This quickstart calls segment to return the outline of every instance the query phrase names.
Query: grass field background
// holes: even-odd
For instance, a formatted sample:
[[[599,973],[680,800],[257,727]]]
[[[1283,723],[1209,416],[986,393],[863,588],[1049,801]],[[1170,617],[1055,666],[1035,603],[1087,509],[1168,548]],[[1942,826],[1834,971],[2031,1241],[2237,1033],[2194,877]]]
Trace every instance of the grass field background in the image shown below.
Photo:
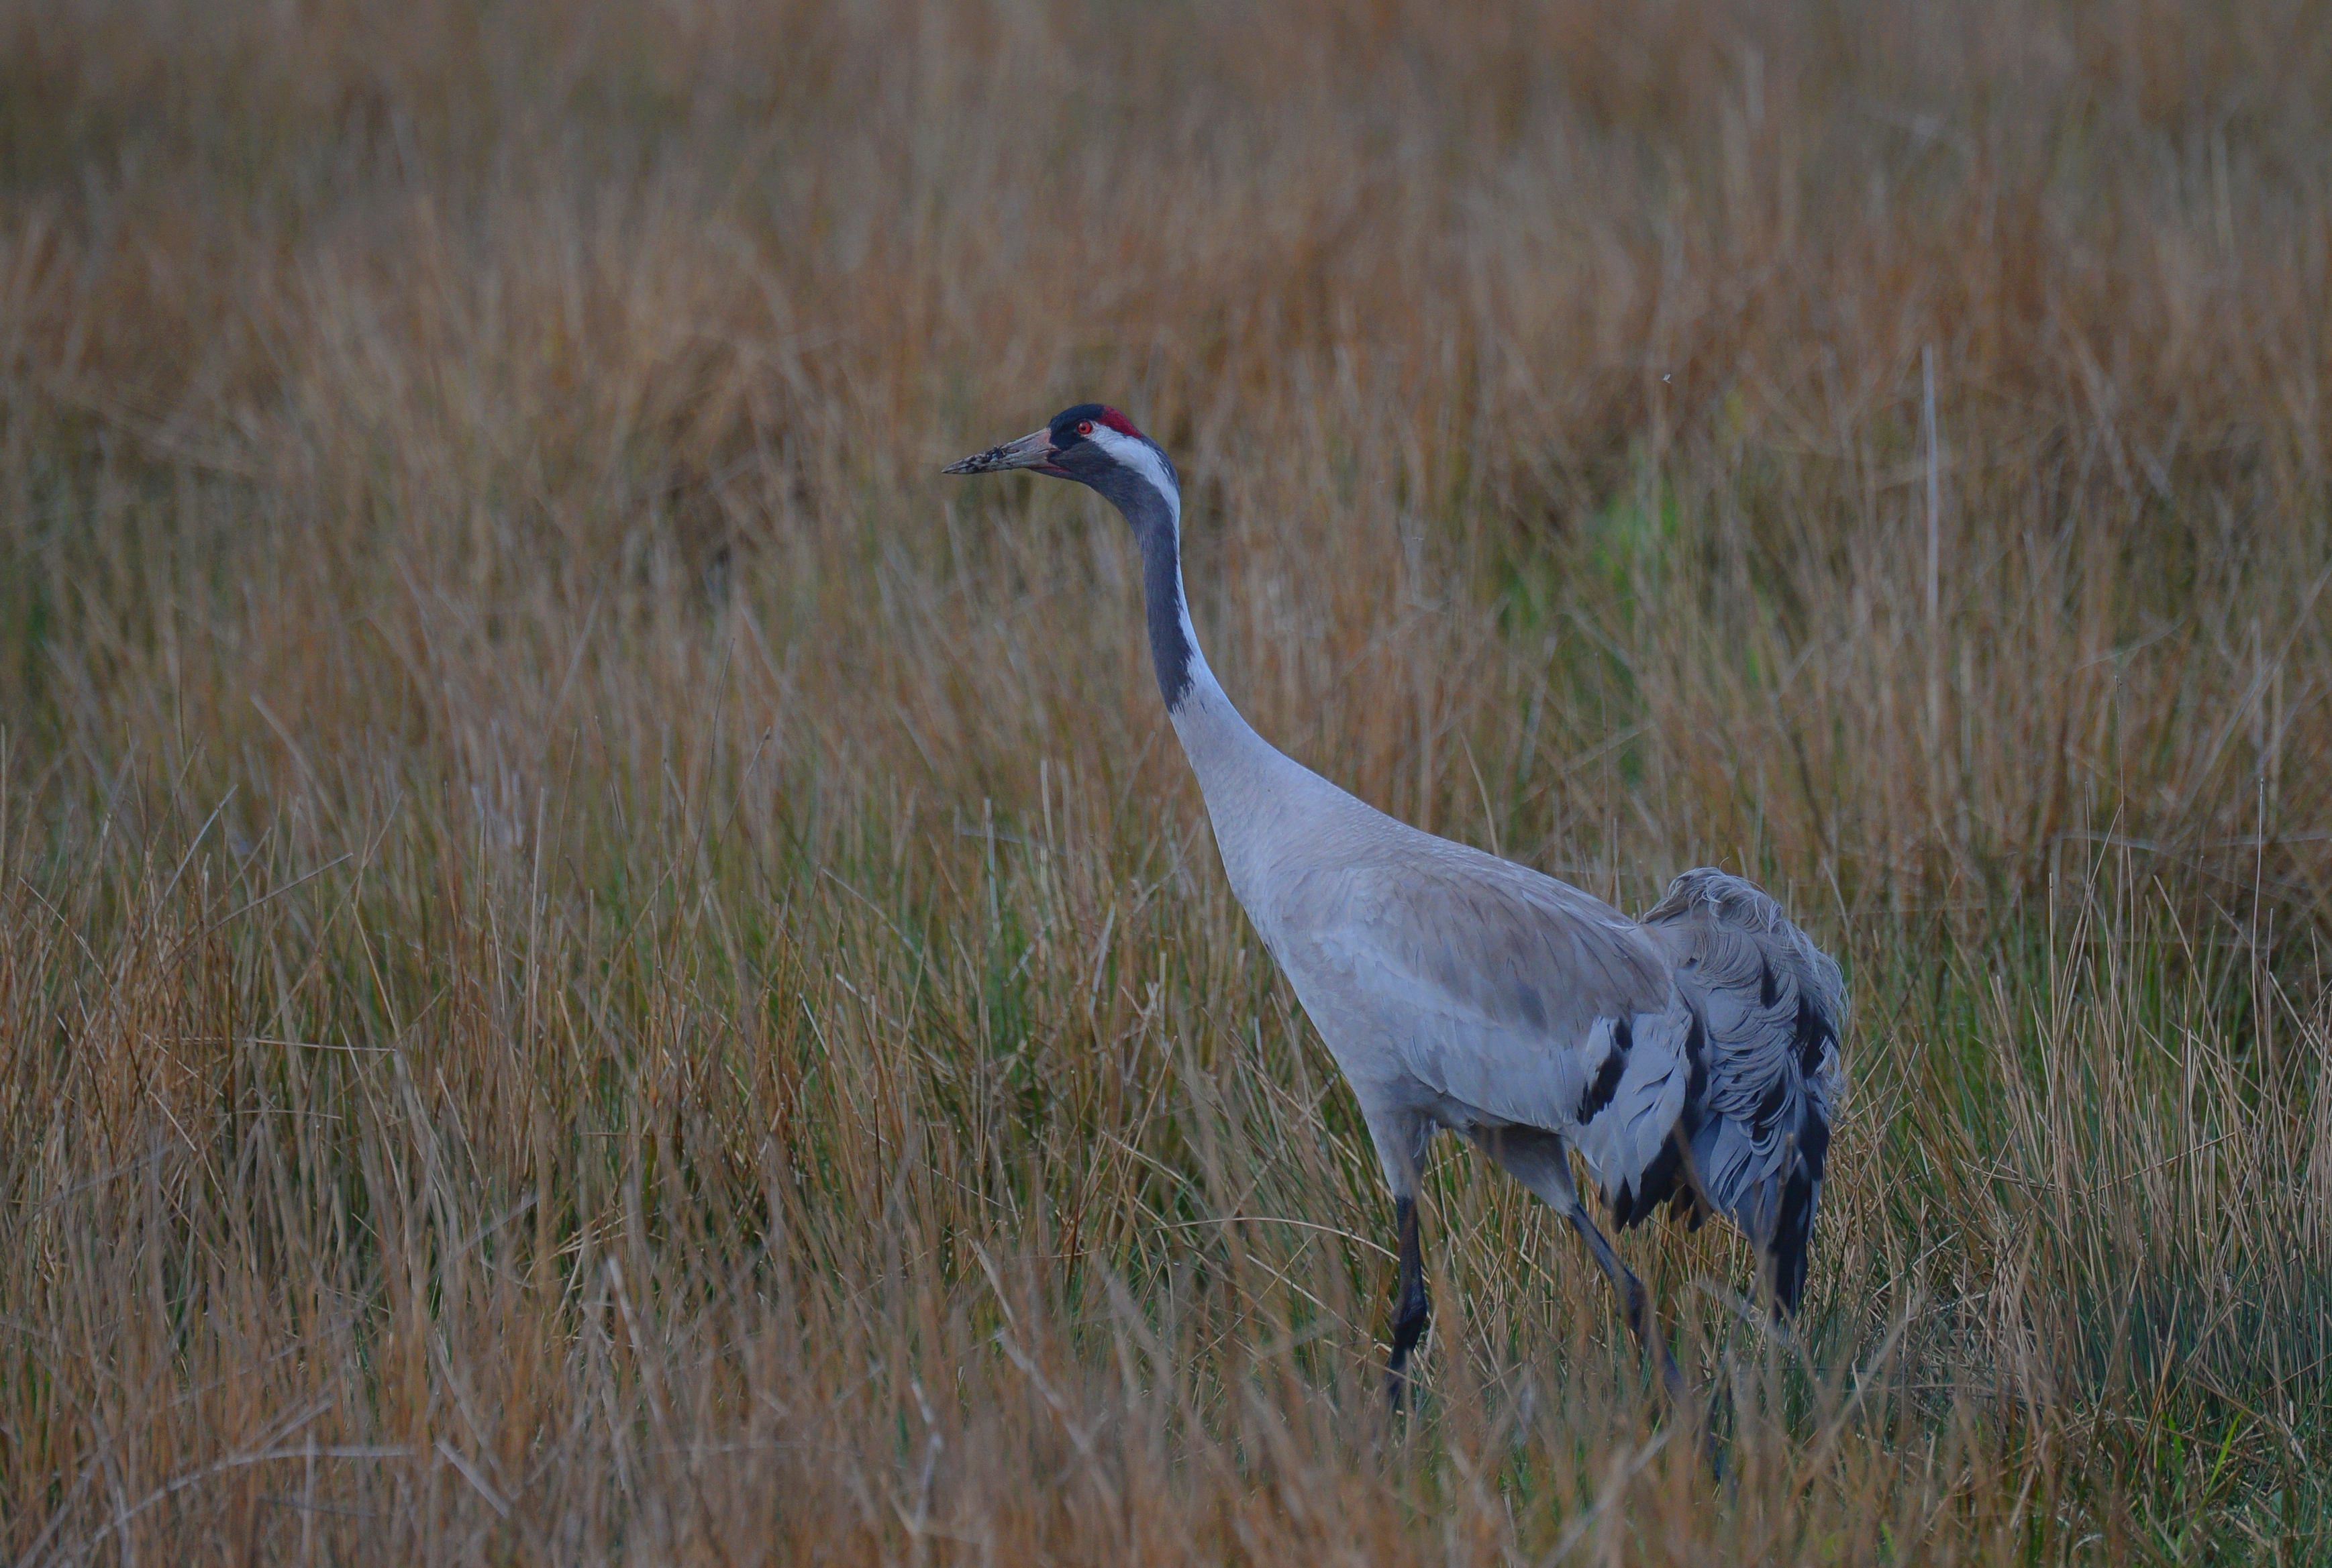
[[[36,0],[0,15],[0,1555],[19,1563],[2285,1563],[2332,1554],[2332,12],[2272,1],[1227,5]],[[1713,1487],[1658,1404],[1586,1258],[1521,1190],[1445,1145],[1426,1204],[1438,1312],[1413,1420],[1381,1415],[1391,1212],[1349,1095],[1231,899],[1147,667],[1123,525],[1071,486],[940,481],[937,466],[1091,397],[1124,407],[1182,466],[1193,614],[1223,682],[1266,736],[1386,810],[1641,908],[1694,863],[1758,878],[1844,963],[1856,1002],[1801,1351],[1766,1344],[1732,1315],[1750,1259],[1716,1230],[1629,1236],[1696,1383],[1724,1391],[1735,1485]]]

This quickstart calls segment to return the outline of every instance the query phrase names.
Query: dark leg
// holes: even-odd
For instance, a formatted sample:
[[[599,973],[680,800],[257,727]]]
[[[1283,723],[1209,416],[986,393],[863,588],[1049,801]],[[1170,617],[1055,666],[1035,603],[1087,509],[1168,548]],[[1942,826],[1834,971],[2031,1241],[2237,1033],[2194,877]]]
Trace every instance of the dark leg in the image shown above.
[[[1414,1198],[1403,1196],[1395,1200],[1399,1233],[1399,1268],[1391,1352],[1387,1378],[1388,1400],[1392,1411],[1400,1411],[1408,1382],[1406,1368],[1409,1357],[1427,1329],[1430,1315],[1429,1297],[1423,1275],[1419,1228]]]
[[[1620,1300],[1626,1320],[1640,1348],[1648,1355],[1657,1349],[1663,1383],[1672,1410],[1681,1412],[1692,1410],[1684,1379],[1651,1312],[1648,1294],[1639,1278],[1628,1268],[1593,1223],[1583,1206],[1574,1199],[1564,1213],[1609,1278]],[[1716,1447],[1713,1411],[1704,1418],[1703,1435],[1706,1460],[1719,1481],[1725,1477],[1722,1458]]]
[[[1673,1410],[1681,1412],[1690,1410],[1683,1376],[1658,1330],[1645,1288],[1591,1221],[1573,1182],[1564,1143],[1554,1134],[1535,1129],[1506,1127],[1475,1133],[1477,1143],[1506,1170],[1569,1220],[1614,1287],[1631,1333],[1644,1353],[1658,1353],[1664,1391]],[[1715,1444],[1713,1419],[1703,1424],[1708,1464],[1721,1478],[1724,1470]]]
[[[1681,1405],[1686,1392],[1682,1376],[1665,1341],[1658,1334],[1646,1291],[1639,1279],[1622,1262],[1591,1220],[1582,1205],[1574,1203],[1565,1214],[1610,1281],[1620,1300],[1626,1320],[1640,1348],[1649,1355],[1656,1348],[1661,1363],[1662,1381],[1670,1396]]]

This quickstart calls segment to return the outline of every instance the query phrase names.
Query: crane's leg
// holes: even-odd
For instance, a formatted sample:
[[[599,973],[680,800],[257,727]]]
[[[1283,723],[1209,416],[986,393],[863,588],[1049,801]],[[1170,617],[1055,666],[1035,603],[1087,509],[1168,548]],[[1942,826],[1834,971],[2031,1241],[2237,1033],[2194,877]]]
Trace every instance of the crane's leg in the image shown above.
[[[1415,1197],[1403,1195],[1395,1199],[1399,1234],[1399,1263],[1391,1350],[1387,1376],[1388,1403],[1395,1414],[1401,1409],[1408,1382],[1407,1365],[1411,1353],[1425,1333],[1430,1319],[1430,1304],[1422,1268],[1421,1249]]]
[[[1565,1146],[1561,1139],[1542,1130],[1511,1127],[1477,1132],[1476,1143],[1499,1164],[1564,1217],[1579,1235],[1618,1295],[1628,1324],[1643,1354],[1658,1354],[1664,1391],[1676,1411],[1693,1411],[1684,1379],[1654,1315],[1646,1289],[1592,1221],[1572,1180]],[[1708,1464],[1721,1479],[1724,1469],[1710,1421],[1703,1427]]]
[[[1726,1478],[1724,1461],[1716,1442],[1714,1410],[1700,1413],[1688,1399],[1685,1381],[1650,1309],[1648,1293],[1639,1278],[1629,1269],[1594,1224],[1575,1191],[1564,1215],[1592,1253],[1620,1297],[1630,1326],[1646,1354],[1657,1348],[1663,1382],[1672,1410],[1699,1416],[1704,1456],[1714,1477],[1721,1483]]]
[[[1408,1392],[1410,1358],[1427,1331],[1431,1312],[1422,1264],[1417,1200],[1419,1180],[1434,1124],[1417,1114],[1386,1105],[1372,1107],[1364,1095],[1363,1109],[1387,1182],[1394,1196],[1398,1232],[1398,1270],[1391,1352],[1386,1382],[1388,1404],[1398,1414]]]
[[[1658,1353],[1664,1388],[1679,1409],[1686,1408],[1687,1392],[1682,1375],[1664,1338],[1658,1334],[1646,1289],[1592,1221],[1585,1207],[1574,1191],[1567,1207],[1562,1212],[1581,1237],[1619,1296],[1629,1326],[1645,1354]]]

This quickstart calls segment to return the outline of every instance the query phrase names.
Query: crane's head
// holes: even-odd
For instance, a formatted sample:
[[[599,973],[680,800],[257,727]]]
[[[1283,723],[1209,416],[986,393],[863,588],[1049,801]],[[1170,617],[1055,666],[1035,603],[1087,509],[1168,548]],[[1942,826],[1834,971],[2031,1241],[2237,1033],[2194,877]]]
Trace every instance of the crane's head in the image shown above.
[[[1179,483],[1173,465],[1162,450],[1113,407],[1087,403],[1064,410],[1041,429],[946,466],[946,474],[971,474],[1020,469],[1085,483],[1113,502],[1138,529],[1160,521],[1171,529],[1179,525]]]

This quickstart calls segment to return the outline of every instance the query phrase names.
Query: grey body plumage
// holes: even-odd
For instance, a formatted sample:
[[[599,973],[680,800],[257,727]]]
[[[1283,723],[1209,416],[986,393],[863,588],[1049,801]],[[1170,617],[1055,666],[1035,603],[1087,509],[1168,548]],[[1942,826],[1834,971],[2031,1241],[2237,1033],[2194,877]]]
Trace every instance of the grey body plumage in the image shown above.
[[[1463,1133],[1566,1217],[1611,1279],[1639,1341],[1658,1349],[1669,1389],[1681,1392],[1680,1374],[1656,1334],[1644,1289],[1598,1230],[1575,1189],[1567,1151],[1581,1153],[1618,1225],[1635,1225],[1665,1203],[1694,1221],[1714,1210],[1739,1226],[1761,1252],[1778,1310],[1797,1309],[1833,1118],[1842,1090],[1838,1048],[1846,1002],[1838,968],[1754,885],[1711,868],[1684,872],[1640,923],[1553,877],[1399,823],[1276,751],[1247,724],[1205,665],[1181,588],[1179,483],[1167,455],[1113,409],[1089,404],[1065,411],[1044,429],[949,467],[964,474],[1021,468],[1085,483],[1113,501],[1133,528],[1144,563],[1146,617],[1161,695],[1199,784],[1230,885],[1351,1085],[1370,1130],[1399,1215],[1400,1276],[1389,1385],[1396,1405],[1428,1314],[1416,1225],[1417,1184],[1430,1137],[1440,1129]]]

